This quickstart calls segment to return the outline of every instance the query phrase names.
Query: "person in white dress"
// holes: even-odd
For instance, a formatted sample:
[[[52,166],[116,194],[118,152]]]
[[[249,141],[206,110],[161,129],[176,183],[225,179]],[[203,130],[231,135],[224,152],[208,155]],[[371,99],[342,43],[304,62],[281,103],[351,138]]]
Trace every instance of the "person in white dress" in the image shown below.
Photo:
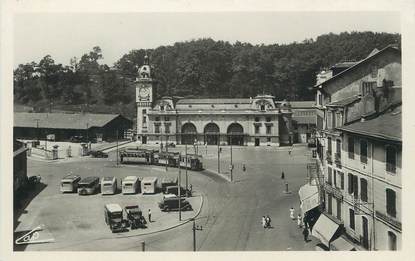
[[[295,210],[292,206],[290,209],[290,217],[293,221],[295,218],[295,214],[294,216]]]

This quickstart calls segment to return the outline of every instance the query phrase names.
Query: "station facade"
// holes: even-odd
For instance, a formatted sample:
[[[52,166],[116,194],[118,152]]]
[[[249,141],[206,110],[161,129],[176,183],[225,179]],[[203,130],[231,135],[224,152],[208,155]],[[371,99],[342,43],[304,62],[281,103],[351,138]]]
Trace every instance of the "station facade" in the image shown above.
[[[183,144],[230,145],[276,146],[291,145],[293,141],[292,122],[291,124],[292,112],[289,103],[284,101],[275,101],[274,96],[262,94],[252,98],[236,98],[192,99],[172,97],[163,97],[157,100],[153,100],[156,81],[152,78],[151,69],[147,55],[144,60],[144,65],[139,68],[136,83],[137,121],[137,138],[144,144],[168,143]]]

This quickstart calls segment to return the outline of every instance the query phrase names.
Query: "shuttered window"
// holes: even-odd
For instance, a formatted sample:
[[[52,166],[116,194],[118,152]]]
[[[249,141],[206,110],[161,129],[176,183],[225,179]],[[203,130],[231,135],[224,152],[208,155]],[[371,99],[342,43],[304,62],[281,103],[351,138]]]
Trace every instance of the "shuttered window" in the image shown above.
[[[367,159],[368,145],[366,140],[361,140],[360,143],[360,159],[362,163],[367,163]]]
[[[353,209],[349,209],[349,224],[350,228],[354,230],[355,228],[355,213]]]
[[[390,189],[386,189],[386,208],[387,214],[393,217],[396,217],[396,195],[395,191],[394,191]]]
[[[348,193],[351,194],[353,193],[353,175],[349,173],[348,176]]]
[[[350,159],[354,159],[354,153],[355,155],[354,148],[354,137],[350,136],[348,138],[348,156]]]
[[[353,192],[354,198],[358,198],[358,177],[354,175],[353,176]]]
[[[368,201],[367,184],[367,180],[362,178],[360,180],[361,199],[363,202],[367,202]]]

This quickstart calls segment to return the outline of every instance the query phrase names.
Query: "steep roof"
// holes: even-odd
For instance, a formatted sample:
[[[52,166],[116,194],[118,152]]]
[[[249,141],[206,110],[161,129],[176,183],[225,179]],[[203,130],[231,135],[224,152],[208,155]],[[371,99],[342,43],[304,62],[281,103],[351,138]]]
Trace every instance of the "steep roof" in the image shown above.
[[[87,129],[93,127],[103,127],[111,121],[118,117],[124,117],[118,114],[94,114],[88,113],[84,114],[58,113],[37,113],[15,112],[14,115],[14,127],[26,127],[37,128],[37,124],[39,128],[67,129]]]
[[[401,51],[399,49],[391,45],[388,46],[377,52],[376,51],[372,51],[369,55],[369,56],[341,72],[323,82],[317,84],[313,87],[317,87],[321,85],[334,80],[357,68],[362,65],[371,60],[375,57],[382,54],[387,51],[391,51],[398,52],[400,55]]]
[[[354,95],[352,96],[341,100],[330,102],[332,103],[327,104],[327,106],[335,106],[342,107],[350,104],[360,99],[360,96],[358,95]]]
[[[384,113],[373,119],[368,120],[361,122],[357,122],[347,125],[339,127],[337,129],[352,133],[388,140],[402,142],[402,109],[401,104],[392,110]]]

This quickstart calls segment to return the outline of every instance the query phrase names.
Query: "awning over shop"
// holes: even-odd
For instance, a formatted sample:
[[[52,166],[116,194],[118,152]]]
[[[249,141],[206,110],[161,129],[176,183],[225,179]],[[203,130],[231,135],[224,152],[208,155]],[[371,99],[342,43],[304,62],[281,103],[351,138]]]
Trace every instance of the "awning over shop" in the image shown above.
[[[333,221],[323,214],[322,214],[314,225],[312,231],[312,235],[318,238],[324,244],[328,247],[329,247],[329,242],[332,238],[333,236],[336,232],[339,227],[339,225]]]
[[[319,195],[317,186],[315,185],[306,184],[299,189],[299,195],[301,204],[300,206],[302,210],[303,214],[304,213],[318,206],[319,204]]]
[[[337,239],[330,243],[330,250],[341,251],[355,251],[356,249],[354,245],[353,244],[342,237],[337,238]]]

